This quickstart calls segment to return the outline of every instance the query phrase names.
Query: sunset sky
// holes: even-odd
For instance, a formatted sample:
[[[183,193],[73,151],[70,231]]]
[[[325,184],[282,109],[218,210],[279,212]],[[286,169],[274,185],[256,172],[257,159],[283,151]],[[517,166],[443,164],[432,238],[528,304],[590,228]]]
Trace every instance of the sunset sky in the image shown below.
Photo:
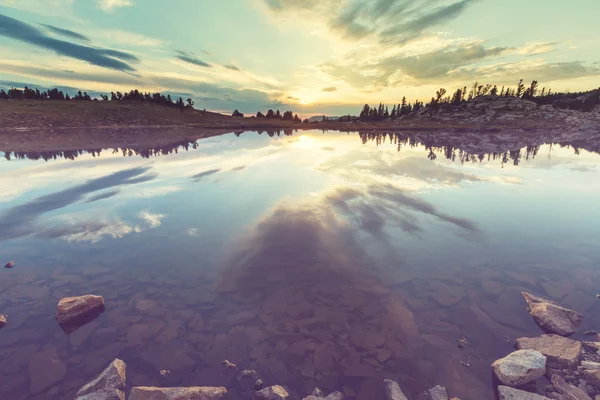
[[[427,100],[440,86],[452,90],[476,81],[514,87],[520,78],[557,90],[580,90],[600,87],[600,47],[597,19],[600,14],[600,1],[516,0],[222,0],[0,0],[0,88],[28,85],[41,88],[58,87],[70,92],[79,89],[94,93],[133,89],[167,92],[196,99],[196,108],[230,112],[235,108],[247,114],[270,108],[290,109],[302,115],[325,114],[332,115],[357,114],[364,103],[398,103],[402,98]]]

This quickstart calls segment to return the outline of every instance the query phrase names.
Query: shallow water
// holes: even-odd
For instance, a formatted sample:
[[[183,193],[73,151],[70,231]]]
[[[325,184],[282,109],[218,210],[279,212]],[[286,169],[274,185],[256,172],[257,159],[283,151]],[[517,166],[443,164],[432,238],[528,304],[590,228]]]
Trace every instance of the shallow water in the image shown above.
[[[600,224],[600,157],[597,153],[549,144],[494,154],[467,154],[456,147],[423,145],[419,140],[332,132],[307,131],[286,135],[231,134],[160,149],[9,154],[0,163],[0,261],[15,260],[15,268],[0,271],[0,313],[8,315],[8,324],[0,332],[0,399],[67,399],[117,356],[127,362],[128,385],[227,385],[232,398],[245,398],[219,362],[227,358],[243,369],[256,369],[267,385],[287,384],[294,398],[303,398],[317,385],[326,391],[343,390],[350,399],[379,399],[382,379],[395,378],[411,396],[440,383],[461,400],[493,398],[490,362],[510,352],[514,338],[541,333],[527,312],[520,292],[525,290],[553,299],[586,315],[581,332],[600,327],[600,308],[595,295],[600,283]],[[57,301],[62,297],[91,293],[105,296],[106,312],[69,335],[54,320]],[[469,341],[465,349],[456,344],[461,338]],[[159,370],[171,371],[164,379]]]

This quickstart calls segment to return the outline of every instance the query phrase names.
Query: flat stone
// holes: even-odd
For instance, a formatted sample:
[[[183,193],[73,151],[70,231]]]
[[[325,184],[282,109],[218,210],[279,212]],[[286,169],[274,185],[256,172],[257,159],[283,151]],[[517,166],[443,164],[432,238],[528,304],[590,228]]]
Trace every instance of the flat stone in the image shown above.
[[[428,390],[431,400],[448,400],[448,396],[446,388],[442,386],[439,385],[432,388]]]
[[[535,338],[520,338],[515,341],[515,345],[516,349],[521,350],[531,349],[539,352],[547,357],[546,366],[551,368],[564,369],[575,368],[579,363],[582,347],[582,343],[557,335],[545,335]]]
[[[492,364],[492,368],[496,376],[503,385],[514,387],[520,386],[536,380],[541,377],[546,373],[546,357],[541,353],[535,350],[529,349],[525,350],[518,350],[501,359],[497,360]]]
[[[562,397],[561,400],[592,400],[584,391],[579,388],[569,384],[559,375],[553,375],[551,378],[551,382],[554,387],[556,391],[563,395],[563,399]]]
[[[393,381],[389,379],[385,379],[383,382],[385,400],[408,400],[406,396],[405,396],[397,382]]]
[[[430,290],[430,294],[433,298],[440,306],[444,306],[448,307],[456,304],[466,297],[466,292],[464,288],[459,286],[445,284],[445,283],[438,282],[434,284]]]
[[[115,359],[94,379],[80,388],[76,394],[76,400],[83,396],[89,395],[95,392],[104,391],[112,392],[117,391],[124,391],[126,384],[126,365],[121,359]]]
[[[318,345],[315,349],[313,362],[314,366],[317,371],[325,371],[333,369],[335,365],[332,352],[331,347],[328,343],[323,343]]]
[[[104,300],[102,296],[90,295],[85,295],[83,296],[62,298],[59,302],[57,308],[57,319],[59,324],[64,324],[86,316],[89,313],[104,309]]]
[[[226,397],[228,391],[223,387],[176,387],[170,388],[148,387],[132,387],[128,400],[218,400]]]
[[[32,394],[37,394],[50,387],[61,380],[65,376],[67,368],[58,355],[56,349],[45,349],[30,358],[28,365],[30,378],[30,390]]]
[[[600,342],[595,342],[585,341],[583,342],[582,343],[583,347],[587,350],[595,353],[599,351],[600,351]]]
[[[528,305],[530,314],[536,322],[545,332],[558,334],[564,336],[569,336],[576,332],[583,319],[583,315],[575,311],[563,307],[554,302],[523,292],[523,295]]]
[[[581,367],[584,369],[588,370],[600,370],[600,363],[598,362],[586,361],[582,361],[581,363]]]
[[[505,386],[498,386],[498,390],[499,400],[551,400],[550,398],[533,393],[528,392],[520,390]]]
[[[494,295],[497,295],[503,292],[505,288],[505,285],[493,280],[486,280],[482,281],[482,288],[487,292]]]
[[[253,397],[253,400],[286,400],[289,396],[288,392],[281,386],[276,385],[269,387],[265,388],[259,391],[256,391]]]

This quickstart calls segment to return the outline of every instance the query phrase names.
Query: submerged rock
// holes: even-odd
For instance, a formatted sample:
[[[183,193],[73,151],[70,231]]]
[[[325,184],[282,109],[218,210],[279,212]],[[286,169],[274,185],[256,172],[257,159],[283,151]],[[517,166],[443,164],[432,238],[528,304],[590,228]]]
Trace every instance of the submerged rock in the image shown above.
[[[125,395],[124,391],[126,384],[126,365],[121,359],[115,359],[94,379],[80,388],[76,394],[76,400],[115,399],[125,400]]]
[[[253,400],[286,400],[289,396],[288,392],[281,386],[276,385],[274,386],[268,387],[259,391],[256,391],[254,395]]]
[[[581,389],[572,385],[568,384],[563,378],[558,375],[553,375],[551,378],[551,382],[557,392],[564,396],[559,399],[564,400],[591,400],[591,398]]]
[[[582,343],[557,335],[541,335],[540,337],[534,338],[520,338],[515,341],[515,347],[519,350],[531,349],[542,353],[547,359],[546,363],[547,367],[560,369],[567,368],[574,368],[579,364],[582,348]]]
[[[442,386],[439,385],[429,389],[428,393],[431,400],[448,400],[448,396],[446,388]]]
[[[7,321],[7,317],[5,315],[1,314],[0,315],[0,329],[1,329],[5,326]]]
[[[61,380],[65,376],[67,368],[57,353],[56,349],[46,349],[39,352],[30,359],[28,364],[30,380],[30,390],[32,394],[37,394],[50,387]]]
[[[405,396],[397,382],[388,379],[383,380],[385,400],[408,400],[406,396]]]
[[[102,296],[90,295],[86,295],[82,296],[62,298],[59,302],[57,308],[57,319],[59,324],[68,324],[84,318],[90,314],[104,310],[104,300]]]
[[[9,262],[5,264],[5,268],[10,269],[14,267],[15,263],[13,261],[9,261]]]
[[[575,311],[563,307],[552,301],[548,300],[523,292],[523,295],[528,305],[529,312],[539,326],[547,333],[555,333],[564,336],[569,336],[576,332],[583,319],[583,315]]]
[[[128,398],[130,400],[218,400],[226,397],[228,391],[223,387],[178,387],[170,388],[148,387],[133,387]]]
[[[498,390],[499,400],[551,400],[550,398],[533,393],[528,392],[520,390],[505,386],[498,386]]]
[[[254,370],[242,370],[238,375],[236,379],[238,387],[242,392],[254,391],[255,390],[261,390],[256,388],[256,383],[259,378],[257,372]]]
[[[543,376],[546,372],[546,357],[541,353],[535,350],[529,349],[525,350],[518,350],[501,359],[497,360],[492,364],[492,368],[496,376],[502,384],[513,387],[517,387],[533,381]]]

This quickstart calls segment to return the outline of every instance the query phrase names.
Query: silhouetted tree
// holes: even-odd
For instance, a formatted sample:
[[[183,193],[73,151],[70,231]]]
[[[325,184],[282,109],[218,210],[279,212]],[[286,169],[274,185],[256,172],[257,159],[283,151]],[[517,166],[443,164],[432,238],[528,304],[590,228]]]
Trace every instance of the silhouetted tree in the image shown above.
[[[244,114],[240,113],[236,108],[232,114],[233,117],[244,117]]]

